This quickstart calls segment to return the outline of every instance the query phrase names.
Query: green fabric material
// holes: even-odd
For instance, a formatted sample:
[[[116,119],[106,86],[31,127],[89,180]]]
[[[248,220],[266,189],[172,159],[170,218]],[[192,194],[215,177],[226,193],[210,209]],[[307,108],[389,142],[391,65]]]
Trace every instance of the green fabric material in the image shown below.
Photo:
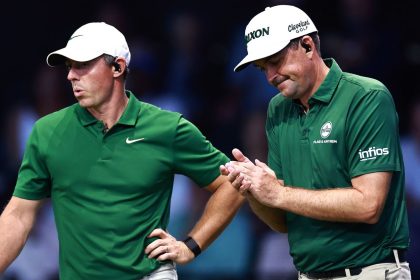
[[[330,70],[325,80],[309,101],[310,111],[304,115],[300,104],[278,94],[271,101],[269,106],[266,127],[269,146],[268,162],[270,167],[276,172],[277,177],[284,180],[285,184],[314,190],[332,188],[351,187],[351,178],[364,174],[382,171],[393,171],[393,178],[385,207],[378,223],[374,224],[327,222],[287,213],[288,237],[295,266],[301,271],[326,271],[340,268],[361,266],[376,263],[391,254],[391,248],[406,249],[409,243],[406,204],[404,194],[404,169],[399,139],[398,118],[392,96],[384,85],[375,80],[343,72],[334,60],[327,58],[326,63]]]
[[[92,116],[88,111],[75,104],[38,120],[29,139],[13,196],[34,200],[51,196],[59,238],[60,250],[60,279],[66,280],[83,279],[138,279],[160,266],[158,262],[145,256],[144,249],[152,241],[145,238],[156,228],[167,229],[173,183],[175,173],[183,174],[191,178],[200,186],[206,186],[219,176],[219,166],[230,160],[226,156],[211,145],[197,128],[178,113],[162,110],[150,104],[138,101],[132,93],[128,92],[129,103],[118,123],[104,135],[103,124]]]

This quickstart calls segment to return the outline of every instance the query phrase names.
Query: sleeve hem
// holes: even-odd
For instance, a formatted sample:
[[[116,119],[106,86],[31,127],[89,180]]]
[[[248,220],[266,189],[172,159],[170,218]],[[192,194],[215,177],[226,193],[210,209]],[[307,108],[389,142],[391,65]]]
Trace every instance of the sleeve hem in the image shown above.
[[[370,168],[366,168],[361,170],[356,170],[352,171],[350,175],[351,175],[352,178],[355,177],[366,174],[370,173],[379,172],[388,172],[386,171],[398,172],[402,169],[394,165],[385,165],[383,166],[378,166]]]
[[[32,200],[39,200],[49,197],[45,194],[39,193],[33,193],[19,190],[15,190],[13,194],[13,196],[25,199]]]

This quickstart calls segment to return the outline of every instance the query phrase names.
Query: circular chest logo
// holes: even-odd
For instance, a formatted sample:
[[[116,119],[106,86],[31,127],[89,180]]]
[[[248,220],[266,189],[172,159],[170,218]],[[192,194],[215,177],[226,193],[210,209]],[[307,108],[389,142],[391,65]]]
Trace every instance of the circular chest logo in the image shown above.
[[[332,123],[330,122],[325,122],[327,123],[323,124],[320,130],[320,134],[322,138],[326,138],[331,134],[332,128]]]

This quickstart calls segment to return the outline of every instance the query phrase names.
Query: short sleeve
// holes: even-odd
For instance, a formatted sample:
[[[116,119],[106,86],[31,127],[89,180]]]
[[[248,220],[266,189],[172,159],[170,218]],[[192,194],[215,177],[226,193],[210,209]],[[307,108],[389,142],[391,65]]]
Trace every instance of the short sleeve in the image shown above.
[[[42,143],[38,128],[36,123],[33,129],[27,143],[21,166],[18,173],[17,181],[13,195],[21,198],[33,200],[38,200],[50,196],[51,183],[50,176],[43,157],[40,147]]]
[[[368,93],[353,103],[348,118],[347,144],[349,153],[348,162],[351,177],[353,177],[368,173],[384,171],[401,171],[401,151],[399,143],[398,118],[393,100],[391,94],[385,90],[376,90]]]
[[[180,117],[176,131],[174,142],[174,164],[176,173],[180,173],[189,177],[201,186],[207,186],[212,182],[220,175],[219,166],[226,163],[230,160],[227,156],[212,145],[199,130],[196,126],[184,118]]]

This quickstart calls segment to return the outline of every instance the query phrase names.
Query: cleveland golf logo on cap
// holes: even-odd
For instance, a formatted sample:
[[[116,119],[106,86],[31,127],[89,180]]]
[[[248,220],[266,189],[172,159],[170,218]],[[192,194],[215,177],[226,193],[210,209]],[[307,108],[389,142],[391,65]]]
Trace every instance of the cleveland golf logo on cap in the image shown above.
[[[303,31],[307,30],[307,29],[310,24],[309,20],[304,21],[300,20],[300,22],[296,24],[290,24],[288,27],[288,31],[290,32],[295,31],[297,33],[303,32]]]
[[[249,32],[245,37],[245,42],[248,43],[252,40],[255,39],[256,39],[262,36],[269,35],[269,28],[271,27],[266,27],[264,28],[259,29]]]

